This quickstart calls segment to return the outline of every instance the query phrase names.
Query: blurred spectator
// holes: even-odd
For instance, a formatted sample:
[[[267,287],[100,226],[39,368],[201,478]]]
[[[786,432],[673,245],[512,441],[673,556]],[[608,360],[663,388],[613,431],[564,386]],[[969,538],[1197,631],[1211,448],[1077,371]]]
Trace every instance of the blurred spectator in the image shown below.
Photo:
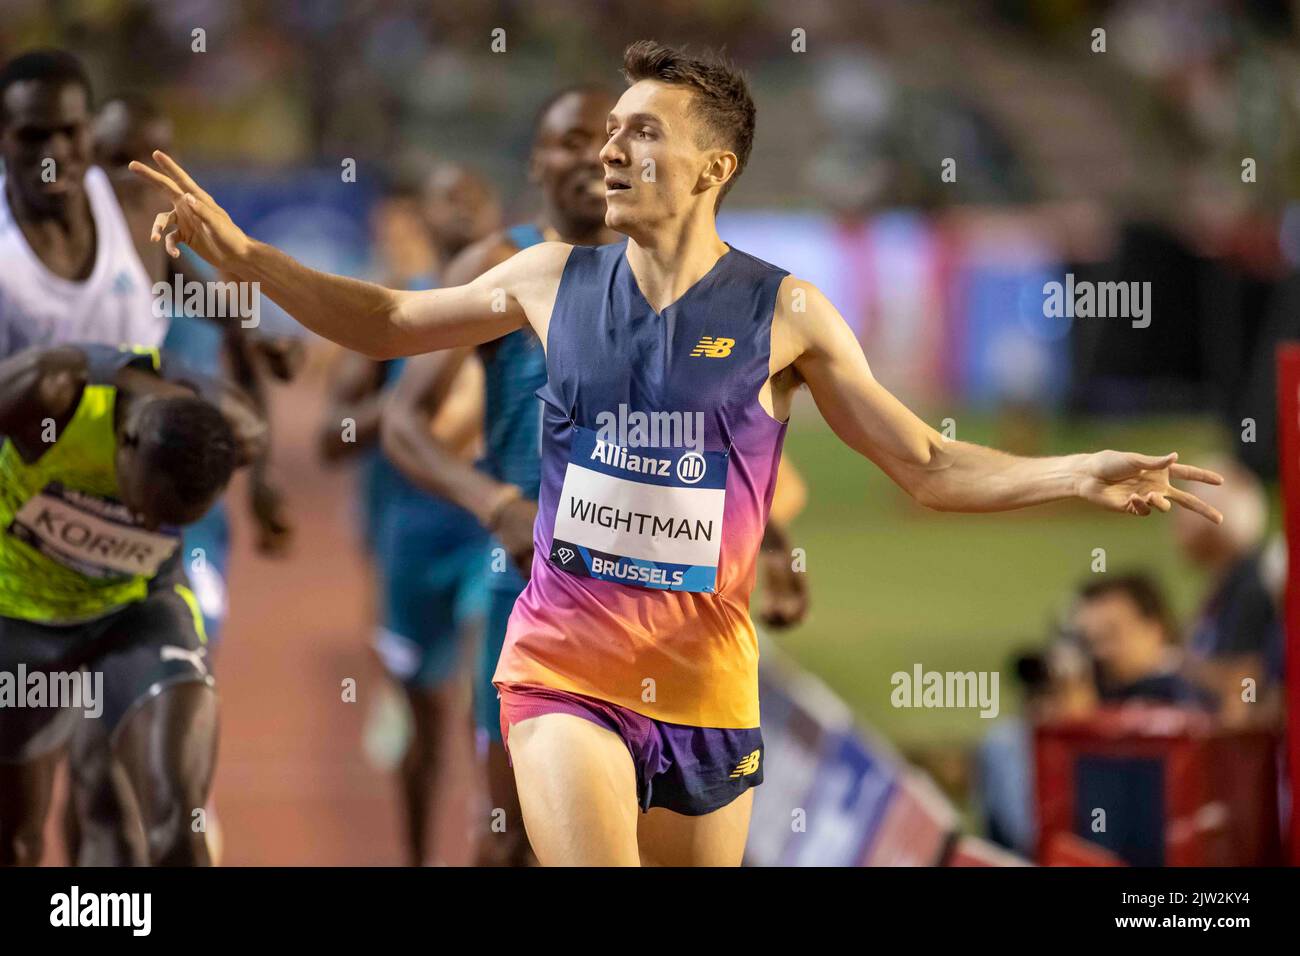
[[[1216,526],[1181,508],[1173,515],[1176,540],[1185,558],[1210,574],[1209,591],[1189,632],[1187,647],[1195,678],[1217,698],[1220,720],[1231,726],[1276,720],[1277,711],[1271,690],[1281,679],[1282,626],[1280,614],[1265,579],[1263,544],[1268,513],[1264,489],[1253,473],[1238,463],[1227,459],[1207,462],[1206,466],[1224,475],[1224,485],[1204,487],[1201,497],[1224,514],[1224,523]]]
[[[1092,713],[1098,700],[1090,661],[1074,641],[1063,638],[1041,653],[1024,654],[1016,659],[1013,669],[1025,695],[1023,715],[1000,719],[979,746],[976,761],[976,796],[987,837],[995,843],[1028,857],[1033,856],[1038,835],[1035,807],[1033,726],[1044,721],[1081,719]]]
[[[1153,579],[1139,572],[1120,576],[1105,576],[1082,587],[1073,615],[1073,627],[1095,661],[1098,693],[1102,703],[1120,704],[1137,701],[1213,710],[1214,697],[1183,674],[1183,654],[1175,642],[1177,631],[1163,593]]]

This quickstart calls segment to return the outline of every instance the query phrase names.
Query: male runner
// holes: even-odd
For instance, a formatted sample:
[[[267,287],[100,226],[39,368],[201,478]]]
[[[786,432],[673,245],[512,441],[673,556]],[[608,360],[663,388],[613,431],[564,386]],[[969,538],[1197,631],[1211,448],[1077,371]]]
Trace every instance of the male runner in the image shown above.
[[[154,314],[151,284],[162,276],[161,270],[151,274],[144,263],[166,264],[141,228],[134,237],[107,173],[93,164],[89,82],[77,59],[62,51],[38,51],[17,56],[0,69],[0,223],[0,289],[0,357],[12,355],[25,348],[79,341],[159,345],[167,331],[167,319]]]
[[[88,345],[26,350],[0,362],[0,646],[0,671],[10,674],[102,674],[103,708],[99,718],[120,771],[118,798],[138,807],[145,845],[137,863],[206,864],[209,855],[202,828],[193,827],[194,811],[205,806],[215,756],[217,700],[201,650],[205,639],[199,607],[187,584],[178,547],[180,527],[199,518],[223,490],[234,468],[252,461],[265,439],[265,425],[248,401],[233,389],[166,362],[157,350]],[[0,722],[0,864],[38,863],[55,766],[82,710],[48,700],[44,705],[6,709]]]
[[[529,324],[547,349],[541,485],[532,576],[513,611],[496,681],[530,843],[544,864],[740,863],[753,794],[762,772],[755,633],[746,608],[793,392],[804,382],[834,432],[925,506],[945,511],[998,511],[1077,496],[1112,511],[1143,515],[1179,504],[1218,522],[1220,514],[1170,480],[1222,481],[1176,458],[1109,451],[1032,460],[941,437],[875,381],[858,341],[829,301],[815,288],[720,241],[715,209],[750,157],[755,111],[743,76],[728,63],[643,40],[628,47],[623,66],[630,85],[610,114],[601,158],[606,172],[607,225],[627,235],[627,242],[592,248],[551,241],[530,247],[464,286],[405,293],[318,272],[245,235],[184,170],[163,153],[154,155],[163,172],[138,164],[133,169],[172,191],[173,211],[157,221],[154,235],[174,250],[179,241],[236,275],[261,281],[265,292],[319,334],[377,358],[487,342]],[[676,812],[637,817],[649,805]],[[686,428],[702,420],[702,440]]]
[[[331,410],[320,431],[322,450],[330,460],[369,450],[363,490],[367,542],[376,563],[381,622],[374,646],[385,669],[403,691],[410,709],[412,734],[399,769],[408,861],[413,865],[439,859],[430,810],[444,806],[455,782],[445,771],[450,758],[443,744],[462,745],[461,763],[473,762],[463,674],[464,653],[481,631],[484,606],[483,572],[487,559],[486,535],[470,513],[413,485],[382,456],[376,447],[381,415],[410,414],[412,427],[438,437],[459,459],[472,460],[481,446],[482,372],[466,366],[456,376],[453,399],[432,415],[414,407],[386,412],[392,385],[401,373],[403,361],[377,363],[352,354],[343,356],[332,386]],[[440,264],[496,228],[500,216],[492,192],[475,173],[455,164],[438,164],[427,178],[420,209]],[[398,275],[390,263],[390,280],[412,288],[428,288],[436,284],[431,276]],[[344,418],[352,418],[356,431],[345,441],[340,424]]]
[[[463,348],[431,353],[408,362],[384,418],[385,451],[412,480],[469,510],[499,534],[498,552],[510,557],[490,565],[487,628],[475,686],[477,723],[488,739],[488,794],[493,812],[504,812],[504,819],[493,819],[487,838],[479,840],[479,865],[522,865],[530,856],[513,777],[502,740],[498,696],[491,682],[504,643],[510,612],[527,582],[524,573],[534,557],[532,537],[541,480],[541,409],[535,394],[546,382],[545,352],[530,328],[524,328],[472,350]],[[470,247],[447,267],[447,284],[460,285],[548,237],[576,245],[602,245],[618,238],[605,224],[604,172],[599,156],[614,95],[600,87],[578,86],[562,89],[547,99],[537,112],[528,178],[542,189],[543,207],[536,223],[514,226]],[[794,471],[787,469],[779,509],[775,501],[764,544],[765,580],[763,619],[775,626],[790,626],[802,618],[808,604],[802,576],[791,572],[789,545],[782,528],[802,507],[802,487]],[[481,468],[475,468],[440,443],[422,423],[449,398],[458,400],[458,386],[448,384],[450,376],[481,361],[487,376],[486,454]]]
[[[253,402],[260,414],[269,421],[265,376],[267,371],[280,381],[291,381],[301,366],[304,353],[301,340],[243,327],[240,317],[191,314],[177,301],[169,313],[162,347],[169,357],[201,375],[231,379]],[[97,111],[92,124],[94,161],[107,174],[132,236],[148,236],[154,216],[165,206],[166,194],[128,172],[129,162],[144,159],[155,149],[171,149],[172,123],[150,98],[136,93],[110,97]],[[126,846],[125,831],[135,825],[128,808],[119,807],[113,797],[109,748],[97,722],[83,721],[74,735],[69,757],[73,791],[64,825],[71,859],[80,859],[83,833],[87,841],[85,860],[103,865],[122,861],[124,855],[109,848]],[[228,510],[223,496],[198,521],[185,527],[182,548],[186,573],[203,614],[206,664],[213,668],[229,610],[228,573],[231,545]],[[280,490],[270,478],[270,441],[265,450],[250,466],[247,488],[257,550],[265,556],[282,557],[287,553],[293,532]],[[218,280],[216,272],[192,254],[175,261],[157,244],[144,243],[142,263],[151,280],[167,283]],[[209,804],[206,824],[214,864],[220,861],[221,829],[215,808]],[[94,338],[107,344],[119,344],[111,339]]]

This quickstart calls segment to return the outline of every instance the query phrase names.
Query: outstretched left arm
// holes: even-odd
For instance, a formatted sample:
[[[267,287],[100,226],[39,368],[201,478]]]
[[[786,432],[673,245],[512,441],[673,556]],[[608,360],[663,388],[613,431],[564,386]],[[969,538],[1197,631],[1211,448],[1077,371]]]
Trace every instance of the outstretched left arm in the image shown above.
[[[1177,453],[1155,456],[1111,450],[1045,458],[1024,458],[970,443],[946,439],[909,410],[874,378],[856,337],[830,302],[812,285],[788,276],[780,290],[772,336],[772,366],[774,373],[791,365],[808,386],[822,415],[841,440],[873,462],[919,503],[938,511],[985,512],[1010,510],[1072,497],[1081,498],[1113,511],[1145,516],[1153,508],[1168,512],[1177,503],[1217,523],[1223,521],[1219,512],[1189,492],[1170,485],[1172,478],[1221,485],[1221,475],[1177,462]]]

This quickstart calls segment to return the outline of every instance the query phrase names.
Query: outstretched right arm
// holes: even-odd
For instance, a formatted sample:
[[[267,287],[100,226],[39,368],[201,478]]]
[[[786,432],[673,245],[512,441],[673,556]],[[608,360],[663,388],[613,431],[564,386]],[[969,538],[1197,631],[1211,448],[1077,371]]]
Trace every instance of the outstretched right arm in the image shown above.
[[[164,242],[170,254],[178,255],[177,242],[183,242],[214,266],[246,282],[257,282],[261,290],[303,325],[322,336],[377,360],[490,341],[530,323],[544,343],[550,314],[570,247],[562,243],[543,243],[523,251],[465,285],[410,293],[310,269],[273,247],[249,238],[217,203],[170,157],[158,150],[153,155],[162,172],[133,161],[131,170],[164,188],[171,198],[173,210],[157,217],[151,239]]]

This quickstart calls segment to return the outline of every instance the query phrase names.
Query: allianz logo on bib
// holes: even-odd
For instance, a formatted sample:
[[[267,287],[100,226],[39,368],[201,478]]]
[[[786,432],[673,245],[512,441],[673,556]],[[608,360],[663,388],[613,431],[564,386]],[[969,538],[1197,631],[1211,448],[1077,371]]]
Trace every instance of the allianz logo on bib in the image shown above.
[[[590,460],[599,461],[607,466],[639,474],[669,477],[674,473],[683,484],[696,484],[705,477],[707,464],[703,456],[696,452],[688,452],[679,458],[674,469],[672,459],[632,454],[626,447],[598,439],[590,455]]]
[[[706,476],[707,464],[703,454],[704,416],[703,412],[649,412],[632,410],[625,404],[620,404],[616,410],[597,413],[596,443],[589,458],[610,467],[639,474],[666,477],[676,476],[682,484],[696,484]],[[636,448],[687,449],[685,454],[668,457],[636,454],[628,450]]]

